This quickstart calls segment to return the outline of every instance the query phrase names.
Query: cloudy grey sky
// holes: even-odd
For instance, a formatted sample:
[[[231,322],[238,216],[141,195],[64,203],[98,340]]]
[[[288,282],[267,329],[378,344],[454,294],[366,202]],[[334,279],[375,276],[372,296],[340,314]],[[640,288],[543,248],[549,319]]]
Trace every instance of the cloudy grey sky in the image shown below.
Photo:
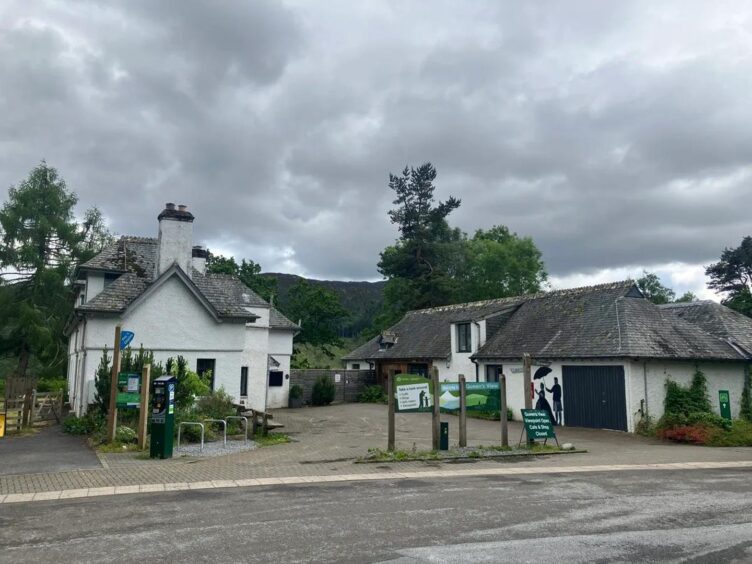
[[[635,276],[644,268],[658,271],[665,283],[706,296],[703,267],[750,232],[749,205],[752,186],[752,8],[740,2],[481,2],[223,1],[35,2],[6,0],[0,4],[0,196],[43,158],[58,169],[85,206],[99,205],[117,233],[155,236],[157,215],[165,201],[188,204],[196,216],[196,236],[214,250],[256,260],[267,269],[335,279],[377,279],[378,253],[397,235],[386,215],[391,203],[387,173],[430,160],[438,168],[438,197],[456,195],[464,202],[451,221],[467,231],[502,223],[538,243],[556,288]]]

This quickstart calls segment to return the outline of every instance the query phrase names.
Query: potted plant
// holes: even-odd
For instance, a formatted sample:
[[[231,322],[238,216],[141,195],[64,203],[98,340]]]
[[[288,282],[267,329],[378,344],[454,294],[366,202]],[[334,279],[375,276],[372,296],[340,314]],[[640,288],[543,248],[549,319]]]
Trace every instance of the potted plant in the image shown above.
[[[302,407],[303,403],[303,387],[297,384],[295,384],[290,387],[289,392],[289,397],[288,404],[289,408],[298,408]]]

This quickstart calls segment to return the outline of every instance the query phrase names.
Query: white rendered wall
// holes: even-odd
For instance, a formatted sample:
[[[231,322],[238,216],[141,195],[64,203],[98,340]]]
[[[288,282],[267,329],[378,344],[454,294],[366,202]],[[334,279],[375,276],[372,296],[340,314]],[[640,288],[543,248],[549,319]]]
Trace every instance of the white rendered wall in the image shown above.
[[[262,353],[258,352],[259,347],[266,347],[268,342],[268,328],[254,328],[250,331],[259,334],[253,338],[254,344],[248,345],[246,335],[248,331],[243,323],[216,322],[204,307],[177,277],[173,277],[156,290],[146,301],[127,313],[122,319],[111,317],[92,318],[87,321],[85,358],[80,362],[79,374],[85,378],[85,394],[83,406],[94,400],[94,374],[105,346],[112,352],[115,326],[120,320],[124,330],[134,331],[135,337],[131,347],[138,348],[142,343],[145,348],[155,351],[155,361],[164,362],[169,357],[183,356],[191,369],[195,371],[197,358],[212,358],[216,360],[215,379],[215,389],[222,387],[237,400],[239,395],[241,366],[249,366],[249,393],[252,386],[263,387],[266,381],[266,350]],[[263,405],[264,391],[256,391],[256,404],[259,408]],[[80,399],[76,398],[77,408],[80,404]],[[257,371],[254,376],[254,361]]]
[[[267,399],[269,408],[279,408],[288,406],[290,379],[290,365],[294,332],[287,330],[278,330],[272,329],[269,334],[269,343],[268,347],[269,353],[274,359],[280,363],[279,367],[270,368],[270,370],[275,370],[283,372],[283,385],[280,387],[269,387]]]
[[[104,274],[89,272],[87,275],[87,279],[85,292],[85,299],[87,303],[104,290]]]
[[[719,399],[718,394],[719,390],[728,390],[730,394],[732,417],[738,417],[744,380],[744,363],[701,362],[697,364],[689,362],[661,361],[654,360],[646,362],[631,362],[631,401],[633,413],[639,409],[641,400],[647,398],[647,410],[652,418],[657,419],[664,414],[665,384],[667,377],[684,386],[689,385],[698,367],[706,376],[709,397],[713,412],[720,415]],[[635,420],[639,420],[639,414]],[[645,392],[647,387],[647,397]]]
[[[439,360],[435,361],[436,365],[439,369],[439,377],[440,381],[458,381],[459,374],[464,374],[467,381],[475,381],[476,370],[476,366],[470,358],[478,349],[481,343],[481,339],[485,333],[485,320],[478,323],[470,322],[471,344],[471,348],[470,352],[457,352],[457,324],[451,324],[449,329],[450,331],[451,355],[448,368],[446,360]]]

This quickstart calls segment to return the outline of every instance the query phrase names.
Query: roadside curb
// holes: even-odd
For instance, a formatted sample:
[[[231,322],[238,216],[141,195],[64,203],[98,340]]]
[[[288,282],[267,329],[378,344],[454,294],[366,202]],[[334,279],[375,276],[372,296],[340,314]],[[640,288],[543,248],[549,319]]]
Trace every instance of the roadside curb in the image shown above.
[[[497,454],[485,454],[481,456],[471,456],[467,454],[452,455],[435,458],[428,458],[412,457],[396,460],[390,460],[359,458],[354,459],[354,464],[391,464],[409,462],[421,462],[432,463],[451,462],[459,460],[464,460],[481,461],[490,459],[519,458],[559,455],[567,455],[589,453],[584,448],[564,451],[518,452],[500,452]]]
[[[99,496],[122,495],[160,491],[198,490],[306,484],[317,484],[331,482],[339,482],[433,478],[511,476],[605,472],[678,470],[739,469],[752,468],[752,461],[739,461],[737,462],[700,462],[618,465],[573,466],[540,468],[497,468],[373,473],[369,474],[347,474],[324,476],[309,476],[189,482],[162,483],[63,490],[16,494],[0,494],[0,504],[5,504],[83,498]]]

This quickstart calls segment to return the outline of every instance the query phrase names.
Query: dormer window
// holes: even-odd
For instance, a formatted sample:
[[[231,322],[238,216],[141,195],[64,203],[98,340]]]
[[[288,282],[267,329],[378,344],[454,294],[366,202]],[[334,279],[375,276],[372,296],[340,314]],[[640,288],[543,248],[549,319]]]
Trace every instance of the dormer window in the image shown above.
[[[470,323],[459,323],[456,325],[457,339],[457,352],[471,352],[472,343],[471,342],[471,328]]]
[[[104,278],[104,285],[105,289],[107,287],[119,277],[119,274],[113,273],[105,273]]]
[[[379,343],[379,350],[382,351],[390,349],[393,346],[397,339],[396,334],[391,332],[385,332],[380,336]]]

